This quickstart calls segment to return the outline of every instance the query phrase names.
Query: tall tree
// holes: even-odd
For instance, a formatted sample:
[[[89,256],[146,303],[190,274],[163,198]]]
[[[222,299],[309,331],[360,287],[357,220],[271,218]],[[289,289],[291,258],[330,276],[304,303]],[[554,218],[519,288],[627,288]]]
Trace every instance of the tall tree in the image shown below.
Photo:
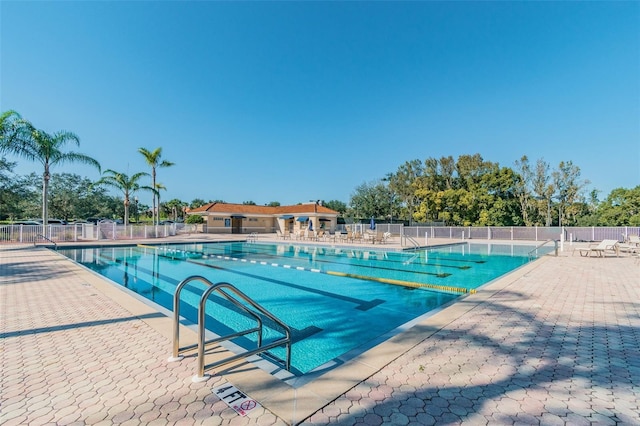
[[[353,219],[368,219],[372,217],[379,218],[386,217],[389,213],[389,203],[391,196],[388,187],[380,181],[376,182],[364,183],[357,187],[351,196],[350,202]]]
[[[557,195],[559,206],[559,227],[564,223],[568,225],[573,223],[576,213],[573,205],[582,201],[582,190],[589,182],[580,180],[581,171],[579,167],[575,165],[570,161],[561,161],[557,169],[552,174],[554,184],[558,191]],[[566,215],[567,220],[563,221]]]
[[[160,147],[152,151],[145,148],[139,148],[139,153],[141,153],[150,167],[152,171],[151,175],[152,179],[152,188],[157,189],[156,174],[156,169],[168,167],[175,165],[175,163],[164,160],[161,160],[162,154],[162,148]],[[159,217],[159,194],[156,190],[153,197],[153,213],[154,217],[153,220],[154,224],[157,224]]]
[[[164,189],[166,192],[166,188],[162,183],[156,182],[153,188],[153,192],[155,197],[157,198],[157,209],[158,213],[157,220],[156,224],[159,224],[160,215],[161,207],[160,191]]]
[[[130,177],[127,174],[109,169],[105,170],[102,178],[95,183],[95,185],[102,185],[109,186],[122,192],[124,197],[124,224],[129,225],[129,208],[132,196],[139,190],[149,190],[154,192],[151,187],[139,185],[140,179],[145,176],[149,176],[148,173],[142,172],[136,173]]]
[[[164,203],[168,213],[172,219],[172,220],[176,221],[179,217],[184,218],[183,215],[184,208],[188,206],[188,203],[178,199],[173,199]]]
[[[93,166],[100,170],[100,165],[98,161],[84,154],[73,152],[66,152],[62,149],[69,143],[79,146],[80,142],[78,136],[71,132],[65,131],[60,131],[50,134],[42,130],[37,129],[29,122],[22,120],[17,136],[3,140],[3,149],[27,160],[41,163],[43,167],[42,184],[42,212],[43,232],[46,228],[48,219],[48,190],[52,167],[69,162],[82,163]]]
[[[347,209],[347,205],[343,202],[338,200],[329,200],[331,201],[324,202],[323,205],[328,208],[338,212],[342,215],[346,214]]]
[[[554,194],[556,189],[550,178],[549,171],[550,167],[549,164],[542,159],[537,159],[536,166],[533,178],[533,191],[536,199],[545,201],[544,206],[542,203],[538,203],[539,216],[543,216],[542,212],[545,206],[546,208],[546,214],[544,214],[545,220],[545,226],[550,227],[552,223],[551,220],[551,206],[553,194]]]
[[[404,218],[410,221],[413,220],[413,214],[418,203],[416,192],[418,181],[424,174],[424,166],[420,160],[415,159],[407,162],[397,168],[396,173],[387,175],[388,176],[384,179],[388,181],[389,191],[398,196],[406,208],[407,213]]]
[[[523,221],[526,226],[531,226],[532,223],[529,217],[529,211],[531,207],[531,193],[529,189],[532,184],[534,174],[531,168],[528,157],[525,154],[520,160],[516,160],[515,164],[518,169],[519,176],[515,177],[515,184],[514,191],[519,203]]]
[[[620,188],[614,189],[602,203],[598,207],[597,211],[598,221],[597,225],[604,226],[621,226],[625,225],[632,226],[640,226],[640,185],[630,189]]]
[[[0,113],[0,149],[2,149],[6,146],[11,144],[14,138],[18,136],[20,132],[24,129],[24,122],[18,113],[12,110],[11,110]]]

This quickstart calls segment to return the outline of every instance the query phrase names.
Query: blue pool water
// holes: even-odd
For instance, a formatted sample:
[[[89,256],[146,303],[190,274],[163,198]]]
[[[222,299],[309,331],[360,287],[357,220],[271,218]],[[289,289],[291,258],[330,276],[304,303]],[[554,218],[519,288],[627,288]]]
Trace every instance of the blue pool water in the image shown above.
[[[239,242],[150,246],[106,247],[60,249],[61,253],[134,292],[168,309],[172,309],[173,295],[178,282],[192,275],[200,275],[215,283],[228,281],[291,327],[293,340],[291,362],[294,373],[303,374],[333,363],[347,352],[363,350],[378,342],[382,336],[528,262],[529,246],[471,245],[465,244],[415,252],[408,252],[279,244],[251,244]],[[207,329],[222,335],[248,326],[248,320],[222,299],[213,295],[207,306]],[[197,322],[196,307],[204,287],[197,283],[184,287],[180,313],[191,322]],[[233,341],[246,348],[254,348],[256,343],[245,337]],[[284,359],[284,349],[280,348],[270,351],[277,356]],[[267,333],[267,340],[281,335],[274,329]]]

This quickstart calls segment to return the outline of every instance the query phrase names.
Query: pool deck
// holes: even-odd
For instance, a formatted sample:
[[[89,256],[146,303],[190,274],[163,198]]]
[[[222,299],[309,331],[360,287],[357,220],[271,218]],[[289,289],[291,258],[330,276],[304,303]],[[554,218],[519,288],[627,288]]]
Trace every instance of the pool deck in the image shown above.
[[[362,424],[368,425],[487,424],[640,424],[640,259],[630,256],[582,257],[566,244],[559,257],[546,256],[486,286],[422,320],[416,326],[306,383],[296,386],[283,383],[252,364],[242,361],[197,384],[191,380],[196,370],[196,359],[191,356],[179,362],[167,362],[171,349],[171,319],[126,292],[53,251],[41,247],[0,245],[0,422],[3,426],[33,424],[213,425]],[[243,418],[226,405],[210,389],[229,382],[260,404]],[[189,341],[195,341],[195,332],[185,327],[180,333]],[[193,241],[204,237],[195,235],[181,238]],[[430,240],[430,244],[451,243],[445,240]],[[228,235],[208,238],[224,240]]]

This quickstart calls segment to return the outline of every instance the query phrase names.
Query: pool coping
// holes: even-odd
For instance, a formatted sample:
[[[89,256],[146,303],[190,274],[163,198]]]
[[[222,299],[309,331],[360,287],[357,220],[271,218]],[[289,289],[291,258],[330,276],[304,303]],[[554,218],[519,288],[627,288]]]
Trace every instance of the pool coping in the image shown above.
[[[239,361],[223,368],[210,379],[211,383],[218,383],[221,379],[232,384],[258,402],[265,408],[289,424],[296,424],[304,420],[420,343],[456,319],[485,301],[544,262],[547,257],[543,257],[526,264],[478,288],[476,293],[463,295],[450,305],[437,310],[405,331],[346,361],[301,386],[295,387],[277,378],[248,361]],[[171,341],[173,337],[172,317],[149,315],[158,313],[157,309],[128,293],[125,289],[59,253],[57,254],[74,266],[77,272],[87,276],[87,282],[99,291],[140,319],[157,332]],[[191,327],[180,325],[181,345],[197,342],[197,335]],[[207,363],[229,356],[229,352],[218,352],[207,357]],[[136,243],[118,244],[130,246]],[[170,348],[167,348],[167,356],[170,356]]]

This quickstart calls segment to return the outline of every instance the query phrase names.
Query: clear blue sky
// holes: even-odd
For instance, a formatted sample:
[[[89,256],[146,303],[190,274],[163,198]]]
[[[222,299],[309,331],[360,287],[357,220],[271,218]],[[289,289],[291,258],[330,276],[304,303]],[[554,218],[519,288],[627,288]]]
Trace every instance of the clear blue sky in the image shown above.
[[[103,167],[130,173],[149,171],[137,149],[163,147],[163,158],[177,165],[158,171],[158,181],[166,186],[162,200],[222,199],[226,201],[293,204],[318,199],[348,201],[356,186],[378,180],[408,160],[479,153],[486,160],[510,167],[525,154],[533,163],[541,157],[555,168],[560,161],[572,161],[603,199],[614,187],[632,188],[640,184],[640,2],[320,2],[6,1],[0,1],[0,110],[14,109],[41,129],[51,132],[64,129],[77,133],[82,141],[79,150],[99,160]],[[97,179],[98,172],[73,164],[55,169]],[[22,159],[16,171],[22,174],[40,169]]]

